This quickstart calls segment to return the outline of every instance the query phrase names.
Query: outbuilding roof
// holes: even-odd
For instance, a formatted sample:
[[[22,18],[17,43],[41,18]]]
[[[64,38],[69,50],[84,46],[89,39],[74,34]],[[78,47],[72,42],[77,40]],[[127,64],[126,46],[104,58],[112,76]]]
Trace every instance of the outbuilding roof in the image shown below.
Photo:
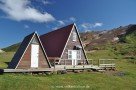
[[[14,70],[17,66],[19,62],[23,56],[23,55],[25,52],[30,43],[33,38],[33,37],[35,34],[37,38],[39,43],[40,43],[41,46],[43,50],[44,51],[43,47],[39,38],[38,34],[35,32],[31,34],[30,34],[24,38],[24,39],[21,44],[19,48],[12,59],[8,67],[9,68],[14,68]],[[49,62],[45,52],[44,53],[44,54],[47,60],[49,67],[51,67],[50,63]]]

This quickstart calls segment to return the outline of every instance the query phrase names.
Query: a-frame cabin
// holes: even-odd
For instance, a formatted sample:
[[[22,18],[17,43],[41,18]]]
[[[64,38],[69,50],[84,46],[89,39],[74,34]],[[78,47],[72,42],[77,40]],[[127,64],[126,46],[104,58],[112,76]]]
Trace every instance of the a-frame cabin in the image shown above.
[[[15,54],[8,67],[8,68],[13,69],[34,69],[34,68],[38,69],[45,68],[49,68],[51,67],[50,62],[49,62],[44,49],[37,33],[35,32],[25,37],[16,53]]]
[[[54,65],[54,63],[60,65],[79,65],[88,64],[88,62],[85,52],[84,48],[82,44],[82,41],[81,41],[79,33],[75,24],[71,24],[71,25],[66,26],[56,30],[40,36],[41,41],[46,52],[48,57],[51,64]]]

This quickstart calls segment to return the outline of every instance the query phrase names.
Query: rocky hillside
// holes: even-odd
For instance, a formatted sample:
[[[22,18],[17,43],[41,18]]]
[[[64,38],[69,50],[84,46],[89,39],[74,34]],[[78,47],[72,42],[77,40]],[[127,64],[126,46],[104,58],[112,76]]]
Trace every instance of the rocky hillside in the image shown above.
[[[86,50],[88,51],[93,50],[101,49],[106,48],[104,47],[108,44],[113,44],[113,45],[117,43],[126,42],[122,40],[124,40],[124,38],[125,38],[129,35],[130,35],[134,32],[136,31],[136,25],[127,25],[129,26],[125,26],[123,27],[121,26],[117,28],[115,28],[111,30],[96,31],[95,33],[95,31],[83,33],[81,33],[81,37]],[[134,38],[136,36],[134,35],[130,38]],[[134,40],[135,42],[135,39]]]

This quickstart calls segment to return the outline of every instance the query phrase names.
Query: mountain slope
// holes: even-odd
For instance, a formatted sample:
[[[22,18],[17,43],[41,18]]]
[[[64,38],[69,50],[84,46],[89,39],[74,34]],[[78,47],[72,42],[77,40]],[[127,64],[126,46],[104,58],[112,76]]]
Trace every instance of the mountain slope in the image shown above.
[[[113,30],[108,30],[93,32],[95,31],[91,32],[87,32],[83,34],[81,34],[81,37],[84,39],[82,39],[85,46],[86,50],[90,51],[91,50],[97,50],[104,49],[106,48],[108,44],[112,44],[114,45],[118,43],[124,42],[128,41],[126,42],[131,42],[129,41],[134,42],[135,40],[135,36],[134,32],[136,31],[136,25],[129,25],[127,26],[123,26],[125,27],[120,26],[120,27],[112,29]]]
[[[131,26],[127,31],[126,29],[126,34],[120,36],[120,41],[123,42],[131,44],[136,44],[136,25]]]
[[[120,36],[120,43],[123,43],[123,45],[124,46],[120,47],[121,48],[119,52],[124,55],[127,56],[129,56],[130,58],[130,56],[134,58],[136,58],[136,25],[134,25],[130,27],[126,32],[126,34]]]
[[[10,46],[6,47],[1,50],[4,50],[6,52],[16,52],[19,47],[21,43],[16,43],[18,44],[14,44]]]

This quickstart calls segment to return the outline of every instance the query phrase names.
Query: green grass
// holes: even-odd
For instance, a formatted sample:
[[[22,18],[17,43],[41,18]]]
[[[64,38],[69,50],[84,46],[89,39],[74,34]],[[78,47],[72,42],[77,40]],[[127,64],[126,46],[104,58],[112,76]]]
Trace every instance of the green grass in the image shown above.
[[[14,44],[10,46],[6,47],[1,50],[3,50],[7,52],[16,52],[19,47],[21,43],[18,43]]]
[[[136,81],[133,79],[136,79],[136,78],[131,76],[132,75],[127,74],[127,75],[123,77],[115,76],[108,75],[100,73],[93,73],[85,72],[87,73],[74,74],[56,75],[47,76],[41,75],[43,76],[38,75],[38,76],[16,74],[5,74],[1,76],[0,77],[0,89],[3,90],[37,90],[42,90],[53,89],[53,88],[57,89],[61,88],[61,86],[65,87],[69,85],[72,86],[77,86],[75,87],[84,86],[89,86],[89,89],[98,90],[131,90],[135,90],[136,86],[135,85]],[[83,89],[81,88],[76,88],[79,89]],[[62,89],[64,89],[63,87]],[[75,89],[74,87],[73,89]]]
[[[112,59],[116,58],[116,55],[112,52],[108,50],[98,50],[100,51],[96,51],[92,53],[87,53],[88,58],[91,59],[96,59],[94,60],[103,59]]]
[[[65,87],[71,86],[73,90],[81,90],[85,89],[92,90],[136,90],[136,65],[128,62],[127,60],[117,60],[116,62],[117,70],[120,71],[124,72],[126,74],[123,76],[119,76],[112,74],[112,72],[101,73],[97,72],[91,72],[75,73],[58,75],[54,74],[55,75],[40,75],[22,74],[6,74],[0,75],[0,90],[47,90],[54,89],[52,90],[67,89],[71,89]],[[96,52],[91,54],[92,55],[88,54],[88,57],[91,58],[95,59],[99,57],[101,58],[105,58],[105,57],[109,58],[109,57],[105,51],[99,51],[101,52]],[[8,53],[8,54],[4,54],[8,56],[6,57],[2,57],[5,55],[1,55],[0,58],[0,62],[9,62],[10,58],[13,54],[14,53]],[[3,64],[5,63],[0,63],[0,66],[4,68],[7,66]],[[105,54],[103,53],[102,52],[105,52]],[[113,58],[112,55],[111,58]],[[102,53],[102,55],[100,54]],[[9,57],[8,55],[9,54]]]
[[[14,52],[7,52],[3,53],[0,53],[0,68],[7,68],[8,64],[7,66],[7,63],[10,62],[14,54]]]

